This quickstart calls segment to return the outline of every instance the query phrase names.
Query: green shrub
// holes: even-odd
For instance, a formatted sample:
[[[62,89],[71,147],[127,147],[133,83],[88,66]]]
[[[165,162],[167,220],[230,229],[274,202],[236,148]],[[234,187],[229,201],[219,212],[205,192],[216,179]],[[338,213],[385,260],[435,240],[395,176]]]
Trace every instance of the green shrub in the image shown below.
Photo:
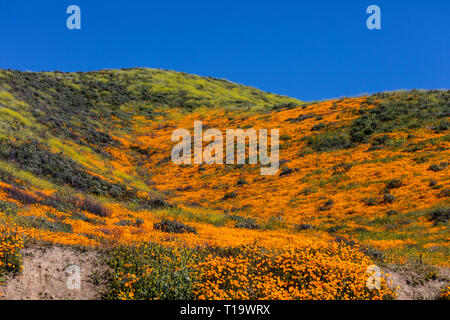
[[[236,228],[250,229],[251,230],[259,229],[261,228],[257,223],[255,219],[247,217],[243,217],[238,215],[230,215],[229,218],[234,221],[236,222],[235,225]]]
[[[443,189],[439,194],[438,197],[442,198],[446,197],[450,197],[450,188],[445,188],[447,189]]]
[[[384,202],[392,204],[395,200],[396,199],[394,195],[390,194],[384,194],[383,199]]]
[[[237,197],[237,193],[235,192],[230,192],[226,193],[222,199],[223,200],[233,199]]]
[[[352,164],[348,163],[341,163],[332,167],[333,175],[343,174],[349,172],[353,166]]]
[[[73,213],[72,211],[71,219],[75,220],[79,220],[95,225],[105,225],[105,221],[100,219],[97,219],[89,218],[84,214],[80,211],[74,211]]]
[[[327,229],[326,231],[330,233],[335,233],[343,229],[343,226],[338,225],[334,225],[336,226],[333,226]]]
[[[429,183],[429,187],[433,188],[437,186],[438,184],[439,183],[435,180],[431,180]]]
[[[438,172],[443,170],[447,168],[448,164],[448,162],[441,162],[439,165],[435,164],[431,165],[428,169],[429,171]]]
[[[134,221],[126,219],[123,219],[116,223],[115,224],[115,225],[120,226],[127,226],[138,227],[136,228],[142,227],[142,226],[144,222],[142,219],[138,218],[137,217]]]
[[[300,115],[299,117],[294,118],[290,118],[285,121],[287,121],[291,123],[298,123],[303,121],[309,119],[316,117],[316,115],[314,114],[308,114],[304,115]]]
[[[320,211],[326,211],[331,210],[334,204],[334,201],[332,199],[328,199],[330,200],[325,201],[323,205],[319,206],[318,209]]]
[[[300,231],[313,229],[313,226],[309,224],[299,224],[294,226],[295,230],[299,232]]]
[[[111,258],[108,263],[111,271],[108,291],[104,298],[111,299],[161,300],[191,300],[195,298],[193,292],[193,284],[195,280],[195,274],[191,272],[193,264],[195,263],[195,256],[192,251],[185,249],[177,249],[165,247],[157,244],[144,244],[138,247],[124,247],[120,246],[113,249],[111,253]]]
[[[389,181],[388,181],[385,186],[387,190],[396,189],[402,187],[403,185],[402,181],[398,179],[394,179]]]
[[[327,127],[326,126],[325,124],[321,122],[321,123],[318,124],[313,126],[311,129],[311,131],[319,131]]]
[[[172,220],[163,219],[161,222],[157,223],[154,224],[154,229],[169,233],[197,233],[195,228],[186,225],[180,222]]]
[[[361,250],[364,254],[375,259],[379,261],[383,261],[384,259],[384,257],[383,252],[377,249],[370,247],[365,247],[361,248]]]
[[[156,209],[173,208],[174,206],[166,201],[165,199],[158,197],[154,197],[152,198],[136,198],[129,200],[138,210],[152,210]],[[187,188],[182,189],[183,191],[190,190],[190,188],[185,187]]]
[[[332,151],[335,150],[348,149],[352,147],[352,143],[348,139],[348,138],[343,135],[334,135],[330,136],[324,135],[317,135],[313,137],[308,137],[307,142],[308,146],[314,150],[318,152]]]
[[[440,133],[443,132],[448,131],[450,127],[450,123],[447,121],[445,120],[443,120],[439,122],[434,129],[436,133]]]
[[[236,184],[238,186],[242,186],[248,184],[248,182],[244,179],[241,178],[240,180],[239,178]]]
[[[279,174],[280,178],[282,176],[286,176],[291,174],[294,173],[295,170],[291,168],[287,167],[283,167],[282,166],[281,171]]]
[[[286,227],[286,224],[281,216],[272,216],[262,227],[263,229],[268,230],[274,230]]]
[[[140,218],[136,218],[135,221],[134,226],[138,228],[142,227],[144,223],[144,220]]]
[[[399,214],[399,212],[394,210],[389,210],[386,214],[389,216],[394,216]]]
[[[121,221],[115,223],[115,225],[120,226],[133,226],[133,221],[127,219],[124,219],[120,220]]]
[[[310,148],[304,148],[306,149],[302,149],[298,152],[298,156],[302,158],[313,153],[314,151]]]
[[[445,224],[447,223],[450,217],[450,208],[446,207],[441,207],[443,208],[437,208],[433,210],[429,213],[429,221],[431,221],[435,224],[433,225]]]
[[[391,144],[393,140],[392,139],[389,135],[383,135],[381,136],[375,137],[372,141],[372,145],[376,146],[379,145],[389,145]]]
[[[309,187],[305,188],[301,191],[301,193],[302,195],[307,196],[311,194],[313,194],[317,192],[317,189]]]
[[[377,199],[369,197],[363,199],[363,203],[368,206],[374,206],[378,204],[378,203]]]

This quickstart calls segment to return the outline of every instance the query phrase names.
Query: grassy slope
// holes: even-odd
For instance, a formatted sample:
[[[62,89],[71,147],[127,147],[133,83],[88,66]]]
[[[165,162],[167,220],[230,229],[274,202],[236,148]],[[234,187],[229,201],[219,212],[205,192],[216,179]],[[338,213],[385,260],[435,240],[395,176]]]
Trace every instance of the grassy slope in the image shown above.
[[[136,117],[143,117],[160,122],[167,118],[181,118],[185,114],[191,112],[207,112],[212,109],[222,108],[243,113],[269,109],[276,106],[292,103],[299,104],[297,100],[265,92],[219,79],[207,78],[169,71],[141,69],[68,74],[56,73],[37,73],[0,71],[0,138],[2,158],[7,161],[17,152],[32,160],[15,159],[14,164],[38,176],[52,175],[52,170],[41,169],[42,158],[55,160],[52,164],[67,168],[65,176],[50,179],[60,185],[66,183],[73,187],[99,195],[122,196],[124,192],[86,175],[83,171],[87,169],[99,174],[108,176],[107,179],[120,180],[128,175],[116,172],[108,163],[111,157],[104,149],[121,146],[119,138],[132,133],[131,128]],[[71,181],[70,175],[76,177],[75,181]],[[143,187],[142,183],[137,183],[138,187]],[[103,189],[114,191],[105,193]],[[58,151],[64,154],[55,155]]]
[[[161,70],[133,69],[68,74],[60,73],[28,73],[0,71],[0,185],[2,219],[15,221],[23,225],[30,236],[60,243],[94,245],[121,240],[128,242],[147,240],[167,241],[166,234],[153,229],[153,225],[163,217],[175,218],[196,228],[197,234],[175,235],[171,238],[188,244],[237,245],[256,241],[265,246],[287,246],[345,237],[347,241],[360,241],[375,255],[384,254],[397,260],[416,259],[421,255],[429,263],[444,265],[448,263],[448,205],[449,174],[445,163],[449,158],[448,120],[450,107],[448,91],[386,93],[367,97],[310,104],[221,80]],[[212,128],[281,128],[281,153],[285,176],[260,177],[258,167],[239,166],[210,167],[206,166],[176,167],[169,160],[171,148],[170,134],[177,127],[191,128],[198,118]],[[438,219],[430,220],[432,208],[444,208]],[[389,187],[390,180],[400,180],[400,186],[393,188]]]

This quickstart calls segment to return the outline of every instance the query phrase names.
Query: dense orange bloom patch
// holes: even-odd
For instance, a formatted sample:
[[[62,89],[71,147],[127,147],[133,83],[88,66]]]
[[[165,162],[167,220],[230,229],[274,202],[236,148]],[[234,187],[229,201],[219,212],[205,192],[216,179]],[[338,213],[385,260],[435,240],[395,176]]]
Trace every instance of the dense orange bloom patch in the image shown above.
[[[248,247],[236,257],[215,257],[211,255],[196,267],[201,275],[201,279],[196,286],[195,291],[199,299],[226,300],[242,299],[285,300],[312,300],[321,299],[332,300],[385,299],[396,295],[388,285],[385,277],[380,277],[380,288],[371,290],[367,286],[367,268],[373,264],[366,256],[354,249],[336,244],[331,244],[322,248],[307,248],[286,250],[275,256],[269,251],[254,247]]]
[[[173,202],[190,207],[201,207],[217,213],[236,213],[242,216],[251,217],[263,224],[273,219],[283,222],[288,229],[297,224],[308,223],[323,231],[327,225],[340,224],[344,226],[342,233],[347,235],[349,231],[364,229],[372,235],[389,233],[396,234],[392,238],[387,235],[366,237],[360,237],[362,242],[383,250],[397,247],[422,246],[433,243],[444,248],[448,235],[443,228],[433,228],[433,223],[423,218],[409,221],[410,229],[419,228],[427,231],[421,233],[405,230],[386,230],[386,226],[370,222],[384,218],[389,211],[404,213],[428,209],[437,205],[448,205],[448,199],[442,196],[442,191],[450,187],[448,169],[440,171],[429,171],[429,166],[449,159],[450,142],[444,133],[439,133],[427,128],[389,133],[390,138],[404,145],[424,145],[420,150],[409,152],[405,148],[383,148],[369,152],[370,144],[364,143],[350,149],[325,152],[306,152],[309,148],[304,138],[311,135],[311,129],[320,123],[332,127],[346,126],[357,117],[357,112],[361,107],[372,108],[365,97],[349,99],[328,101],[312,105],[275,112],[266,115],[238,116],[226,111],[212,111],[207,114],[189,114],[164,120],[164,124],[140,117],[135,123],[133,142],[142,149],[151,150],[151,155],[139,164],[152,173],[149,181],[154,189],[164,192]],[[202,120],[204,127],[224,130],[228,128],[280,128],[280,135],[285,137],[281,142],[280,158],[283,166],[296,169],[291,174],[283,176],[261,176],[257,165],[247,165],[241,168],[228,165],[204,165],[176,166],[170,160],[170,152],[174,144],[171,140],[171,134],[177,128],[185,128],[192,131],[194,120]],[[448,251],[435,251],[424,254],[428,262],[447,265]],[[402,186],[388,191],[395,201],[385,201],[386,183],[392,180],[401,180]],[[349,170],[344,172],[335,171],[340,164],[350,164]],[[323,203],[332,199],[333,205],[322,211]],[[235,193],[235,198],[224,200],[226,193]],[[438,181],[439,188],[430,187],[431,181]],[[297,122],[289,120],[298,118],[305,119]]]
[[[170,135],[175,125],[166,125],[169,130],[160,130],[155,134],[156,127],[139,128],[139,132],[151,132],[151,135],[138,136],[137,140],[148,146],[167,151],[157,155],[148,165],[157,173],[151,178],[158,188],[173,193],[173,197],[181,202],[197,203],[223,210],[246,207],[250,209],[249,215],[263,219],[268,219],[278,214],[287,222],[296,223],[305,218],[318,217],[317,208],[321,199],[332,196],[335,204],[327,214],[337,218],[346,217],[348,210],[354,214],[372,217],[385,210],[410,210],[427,208],[439,201],[438,196],[439,192],[428,187],[425,179],[431,179],[427,163],[418,164],[413,161],[417,154],[404,155],[406,153],[381,150],[375,153],[367,153],[368,145],[363,144],[354,149],[323,153],[313,153],[299,158],[298,153],[307,146],[302,139],[313,125],[319,122],[333,122],[335,114],[343,115],[347,108],[358,108],[362,98],[348,100],[340,109],[332,110],[333,102],[327,102],[301,109],[301,114],[313,113],[318,116],[328,117],[318,121],[312,118],[298,124],[284,125],[286,119],[298,117],[300,112],[296,109],[274,114],[269,119],[259,120],[259,116],[238,121],[233,125],[221,122],[212,116],[202,119],[206,126],[221,128],[251,125],[255,128],[273,128],[283,124],[280,134],[291,135],[291,140],[287,148],[280,151],[280,157],[289,161],[286,166],[298,169],[294,174],[281,178],[277,176],[269,177],[261,177],[258,170],[227,170],[227,166],[203,166],[201,172],[198,166],[179,167],[169,162],[160,170],[155,164],[170,155],[171,146]],[[384,186],[384,182],[397,178],[403,179],[408,183],[394,193],[398,200],[392,205],[386,204],[368,207],[363,205],[363,199],[367,197],[377,197]],[[333,167],[341,163],[354,163],[354,167],[344,176],[333,176]],[[196,115],[190,115],[175,126],[183,128],[191,128]],[[447,172],[433,173],[432,178],[443,181],[443,189],[449,185]],[[235,200],[226,202],[221,201],[225,193],[235,191],[238,195]],[[423,131],[421,139],[443,136]],[[306,188],[317,189],[313,194],[303,195]],[[236,182],[243,178],[249,183],[239,187]],[[188,185],[193,188],[181,193],[177,189]],[[441,148],[449,148],[450,143],[443,141]],[[226,118],[224,114],[219,114],[220,119]],[[349,116],[339,121],[353,119]]]

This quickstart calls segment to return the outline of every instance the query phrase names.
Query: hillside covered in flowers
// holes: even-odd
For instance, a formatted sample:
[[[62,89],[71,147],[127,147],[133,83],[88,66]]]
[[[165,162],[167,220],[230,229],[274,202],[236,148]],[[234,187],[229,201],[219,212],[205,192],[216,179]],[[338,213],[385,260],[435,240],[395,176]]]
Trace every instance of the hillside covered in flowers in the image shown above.
[[[402,91],[308,103],[222,80],[169,71],[148,69],[131,69],[80,73],[0,71],[0,229],[5,230],[0,242],[0,275],[20,272],[20,249],[30,243],[99,248],[109,251],[110,288],[105,297],[115,299],[371,299],[395,298],[395,291],[384,277],[380,289],[371,290],[366,287],[366,269],[371,265],[416,264],[449,268],[450,122],[450,90]],[[175,165],[171,160],[173,131],[180,127],[193,131],[194,121],[202,121],[205,128],[230,129],[280,129],[280,171],[274,176],[261,176],[259,165]]]

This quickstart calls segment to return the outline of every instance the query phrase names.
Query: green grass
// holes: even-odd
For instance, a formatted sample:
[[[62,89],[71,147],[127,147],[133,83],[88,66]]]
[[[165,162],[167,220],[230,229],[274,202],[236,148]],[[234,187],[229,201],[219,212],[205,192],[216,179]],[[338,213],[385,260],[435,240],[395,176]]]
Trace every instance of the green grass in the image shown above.
[[[160,218],[177,219],[181,221],[189,221],[210,224],[216,226],[224,226],[227,221],[228,221],[228,217],[224,213],[214,212],[208,212],[208,210],[202,210],[202,213],[197,213],[189,210],[185,210],[178,207],[168,208],[160,210],[154,211],[153,213],[156,217]]]
[[[22,125],[26,126],[30,126],[32,125],[30,121],[21,114],[18,112],[5,107],[0,107],[0,119],[1,117],[3,121],[7,121],[8,120],[4,118],[7,117],[9,117],[20,122]]]
[[[363,217],[355,217],[347,219],[356,223],[361,226],[355,229],[350,229],[346,230],[345,234],[362,242],[373,240],[409,240],[416,243],[413,245],[401,245],[383,251],[385,256],[397,259],[404,259],[412,261],[417,261],[422,254],[424,262],[432,264],[440,260],[450,252],[447,246],[449,227],[448,222],[438,224],[444,228],[436,232],[430,232],[429,228],[423,225],[419,222],[419,218],[425,218],[430,221],[433,213],[439,210],[448,210],[449,201],[443,201],[435,206],[425,210],[417,210],[389,216],[387,214],[383,216],[370,219]],[[423,246],[430,243],[436,243],[436,247],[431,250]],[[364,227],[375,227],[378,229],[371,231]]]

